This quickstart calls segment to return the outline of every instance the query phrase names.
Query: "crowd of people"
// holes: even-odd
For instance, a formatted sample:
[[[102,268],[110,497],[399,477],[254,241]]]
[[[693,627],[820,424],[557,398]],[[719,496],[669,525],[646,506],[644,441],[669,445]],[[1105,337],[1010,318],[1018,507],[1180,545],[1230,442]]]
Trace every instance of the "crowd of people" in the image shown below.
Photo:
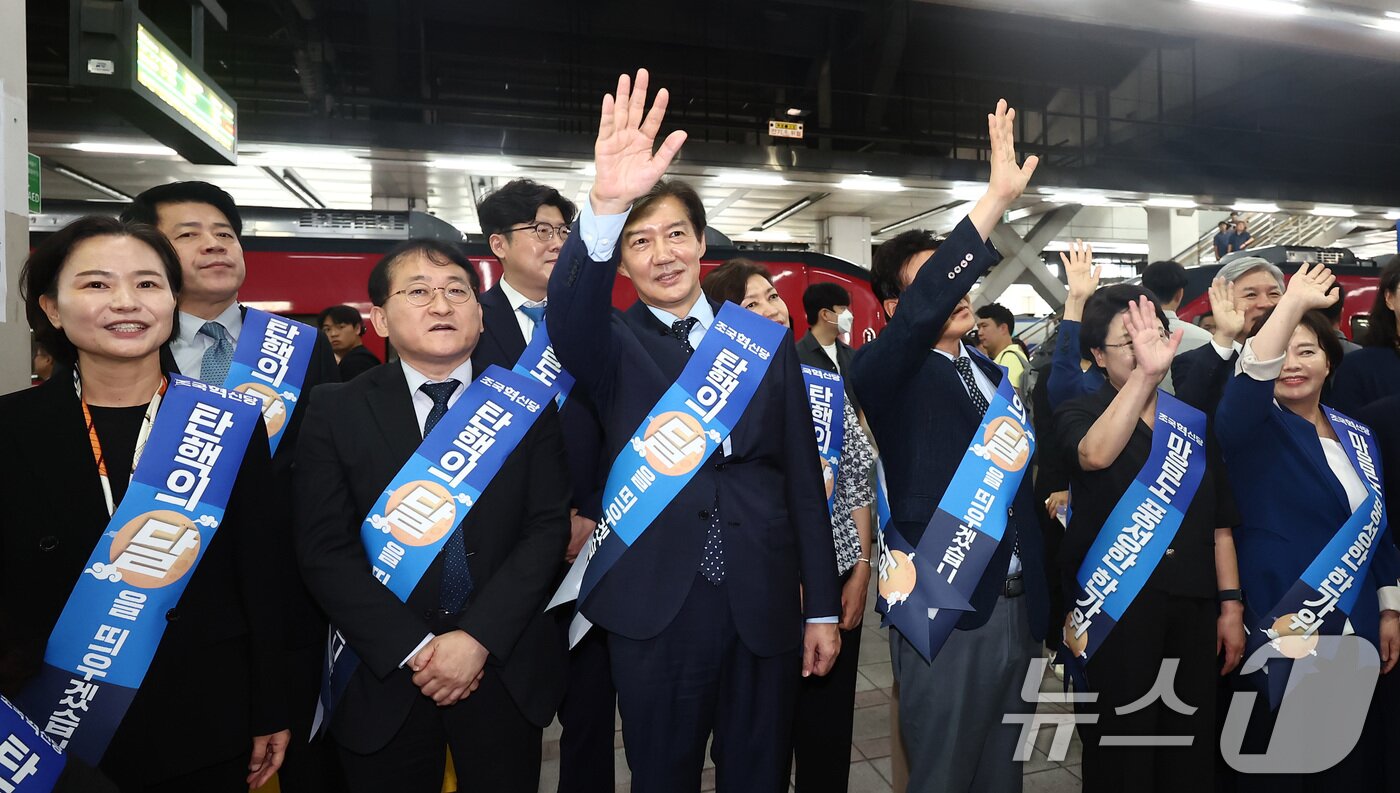
[[[838,284],[812,283],[802,297],[808,334],[793,338],[790,311],[763,265],[734,258],[701,279],[706,209],[691,186],[664,177],[686,134],[657,139],[670,97],[641,71],[603,98],[589,201],[577,207],[552,187],[516,179],[481,201],[478,216],[504,274],[489,291],[457,247],[413,238],[387,252],[368,277],[369,321],[398,355],[383,365],[361,344],[365,320],[353,306],[328,307],[314,329],[242,306],[241,216],[227,192],[198,181],[147,189],[118,218],[81,218],[35,248],[21,275],[27,318],[53,370],[40,386],[0,397],[0,429],[13,450],[0,469],[0,495],[12,506],[0,532],[0,717],[26,717],[42,735],[3,755],[62,790],[241,791],[277,776],[283,791],[438,791],[449,750],[462,789],[535,793],[540,783],[542,729],[561,721],[559,791],[614,791],[614,714],[618,712],[634,792],[698,791],[708,750],[718,791],[846,790],[861,626],[872,583],[887,621],[910,793],[1021,790],[1020,727],[1004,717],[1033,712],[1022,683],[1047,646],[1061,651],[1081,700],[1085,790],[1385,788],[1400,687],[1383,676],[1363,738],[1340,764],[1313,776],[1234,775],[1216,768],[1217,697],[1223,689],[1277,692],[1236,668],[1260,642],[1307,647],[1319,636],[1354,634],[1376,646],[1386,673],[1400,657],[1400,559],[1384,518],[1400,487],[1400,263],[1383,272],[1366,347],[1343,356],[1334,318],[1335,279],[1324,266],[1305,266],[1289,280],[1262,258],[1234,258],[1211,286],[1212,332],[1177,319],[1186,277],[1172,262],[1149,266],[1140,285],[1100,286],[1088,245],[1063,255],[1069,293],[1050,371],[1033,382],[1008,309],[971,306],[971,289],[1001,259],[988,237],[1032,179],[1039,160],[1015,153],[1015,112],[1002,101],[988,117],[990,175],[985,193],[946,239],[911,230],[879,246],[870,281],[889,323],[874,341],[850,348],[851,295]],[[1278,699],[1256,698],[1247,745],[1267,747]],[[624,312],[611,306],[616,277],[629,278],[639,300]],[[1281,652],[1267,667],[1279,686],[1300,654]],[[1132,709],[1156,688],[1166,660],[1172,696]],[[1165,734],[1191,738],[1165,747],[1131,741]]]

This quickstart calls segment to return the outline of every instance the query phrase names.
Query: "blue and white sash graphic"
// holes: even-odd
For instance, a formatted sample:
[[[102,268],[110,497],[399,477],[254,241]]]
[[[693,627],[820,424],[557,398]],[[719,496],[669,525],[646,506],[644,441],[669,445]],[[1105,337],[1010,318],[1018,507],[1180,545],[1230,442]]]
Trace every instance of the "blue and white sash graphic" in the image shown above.
[[[930,662],[944,644],[963,612],[973,610],[969,600],[1003,537],[1008,521],[1008,510],[1034,453],[1035,439],[1025,408],[1006,377],[1002,377],[995,395],[966,452],[915,549],[905,540],[891,520],[884,528],[879,567],[877,612]]]
[[[1279,655],[1268,662],[1270,667],[1316,654],[1319,634],[1339,635],[1350,632],[1348,620],[1362,589],[1369,598],[1375,596],[1367,581],[1373,546],[1386,530],[1388,521],[1378,465],[1379,457],[1372,431],[1369,427],[1323,405],[1322,409],[1346,453],[1368,490],[1366,499],[1337,531],[1281,599],[1269,609],[1258,614],[1260,621],[1250,633],[1247,656],[1266,641]],[[1271,706],[1278,707],[1288,675],[1271,673],[1267,677]]]
[[[374,577],[405,602],[450,536],[482,494],[554,396],[553,390],[531,378],[492,365],[465,390],[383,491],[370,514],[361,523],[361,537]],[[332,628],[313,735],[328,721],[360,661],[339,631]]]
[[[1207,463],[1204,444],[1206,421],[1205,414],[1159,389],[1151,453],[1100,529],[1076,575],[1077,587],[1074,605],[1064,623],[1062,639],[1080,673],[1093,656],[1148,581],[1176,535],[1203,478]]]
[[[166,613],[177,603],[219,527],[261,406],[258,398],[172,375],[129,487],[93,551],[50,636],[41,671],[20,693],[18,704],[62,750],[93,766],[99,762],[144,678],[167,626]]]
[[[547,608],[574,600],[581,604],[599,580],[675,498],[714,451],[722,445],[744,413],[763,378],[786,328],[729,302],[725,304],[678,378],[655,404],[610,468],[602,500],[604,512],[584,554],[575,562]],[[576,614],[570,629],[570,645],[576,644],[592,625],[580,614]]]
[[[7,793],[48,793],[53,790],[67,759],[46,735],[9,701],[0,695],[0,791]]]
[[[534,378],[546,386],[557,391],[556,404],[562,408],[575,382],[575,378],[566,371],[558,360],[547,332],[547,323],[541,323],[534,331],[531,342],[522,353],[512,370],[516,373]]]
[[[271,451],[275,453],[300,395],[314,347],[317,331],[310,326],[256,309],[248,308],[243,320],[243,326],[223,387],[229,390],[251,394],[260,398]]]
[[[829,513],[834,510],[837,476],[843,447],[845,395],[840,375],[820,368],[803,364],[802,370],[815,431],[819,456],[822,462],[824,484]]]

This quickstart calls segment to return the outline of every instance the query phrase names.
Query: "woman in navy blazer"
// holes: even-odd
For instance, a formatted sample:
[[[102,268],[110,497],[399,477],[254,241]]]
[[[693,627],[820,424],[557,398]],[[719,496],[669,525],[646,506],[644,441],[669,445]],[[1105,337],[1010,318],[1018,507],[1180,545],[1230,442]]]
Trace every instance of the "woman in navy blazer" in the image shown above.
[[[1216,413],[1215,431],[1226,460],[1242,522],[1234,532],[1248,625],[1257,626],[1354,511],[1364,496],[1364,485],[1349,464],[1319,402],[1323,384],[1342,356],[1340,346],[1325,319],[1316,310],[1335,301],[1334,278],[1329,269],[1303,267],[1290,281],[1286,294],[1242,351],[1238,372],[1229,383]],[[1373,546],[1373,558],[1360,595],[1348,618],[1356,634],[1379,647],[1385,673],[1394,666],[1400,641],[1400,555],[1388,534]],[[1360,751],[1323,774],[1329,786],[1340,778],[1360,780],[1365,770]],[[1240,777],[1240,791],[1259,785],[1277,791],[1279,779],[1254,775]],[[1256,720],[1266,698],[1256,699]],[[1253,750],[1247,735],[1245,752]],[[1258,738],[1268,741],[1268,729]]]

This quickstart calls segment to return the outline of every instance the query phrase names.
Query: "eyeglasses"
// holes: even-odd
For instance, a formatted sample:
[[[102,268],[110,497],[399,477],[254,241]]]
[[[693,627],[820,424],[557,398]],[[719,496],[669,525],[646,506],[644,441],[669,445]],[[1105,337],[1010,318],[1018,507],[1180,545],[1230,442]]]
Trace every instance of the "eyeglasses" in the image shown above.
[[[1117,344],[1104,344],[1103,347],[1109,349],[1130,348],[1134,342],[1130,341]],[[1164,332],[1159,332],[1159,338],[1165,342],[1169,341],[1170,339],[1169,335]]]
[[[561,241],[566,240],[572,231],[567,223],[555,226],[545,222],[540,222],[534,224],[524,225],[508,229],[509,232],[522,231],[528,231],[538,242],[547,243],[552,241],[557,234]]]
[[[391,293],[388,297],[403,295],[410,305],[421,307],[427,306],[433,302],[435,292],[441,291],[449,303],[460,305],[470,302],[474,296],[472,290],[468,288],[455,286],[451,287],[432,287],[416,286]]]

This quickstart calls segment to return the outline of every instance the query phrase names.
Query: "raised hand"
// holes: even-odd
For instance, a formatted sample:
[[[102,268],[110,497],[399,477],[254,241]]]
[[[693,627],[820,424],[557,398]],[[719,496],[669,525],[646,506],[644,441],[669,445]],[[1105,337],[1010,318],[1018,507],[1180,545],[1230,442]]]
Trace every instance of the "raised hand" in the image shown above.
[[[988,115],[988,127],[991,152],[990,156],[991,174],[987,191],[1009,204],[1023,193],[1039,162],[1038,156],[1033,155],[1026,158],[1023,165],[1017,165],[1014,134],[1015,109],[1008,107],[1005,99],[1000,99],[994,113]]]
[[[1168,336],[1158,320],[1153,304],[1143,295],[1139,300],[1128,305],[1124,318],[1124,325],[1130,337],[1137,369],[1153,383],[1159,383],[1170,369],[1171,364],[1183,336],[1183,331],[1179,330]]]
[[[601,110],[598,136],[595,143],[595,176],[589,199],[596,214],[620,214],[659,181],[686,139],[686,132],[677,130],[671,133],[653,154],[655,139],[664,118],[669,96],[665,88],[658,90],[650,112],[644,111],[649,77],[646,69],[639,69],[634,83],[626,74],[619,76],[616,95],[605,95]]]
[[[1070,299],[1078,301],[1082,305],[1098,288],[1101,268],[1093,264],[1093,253],[1091,245],[1077,239],[1070,247],[1068,255],[1064,252],[1059,253],[1065,271]]]
[[[1208,292],[1212,312],[1216,325],[1214,337],[1221,345],[1227,347],[1237,339],[1244,329],[1245,313],[1243,309],[1236,306],[1232,286],[1221,277],[1215,277],[1212,282]]]
[[[1304,311],[1329,307],[1338,300],[1338,293],[1335,288],[1336,278],[1329,268],[1320,264],[1312,265],[1304,263],[1289,281],[1283,299],[1295,303]]]

